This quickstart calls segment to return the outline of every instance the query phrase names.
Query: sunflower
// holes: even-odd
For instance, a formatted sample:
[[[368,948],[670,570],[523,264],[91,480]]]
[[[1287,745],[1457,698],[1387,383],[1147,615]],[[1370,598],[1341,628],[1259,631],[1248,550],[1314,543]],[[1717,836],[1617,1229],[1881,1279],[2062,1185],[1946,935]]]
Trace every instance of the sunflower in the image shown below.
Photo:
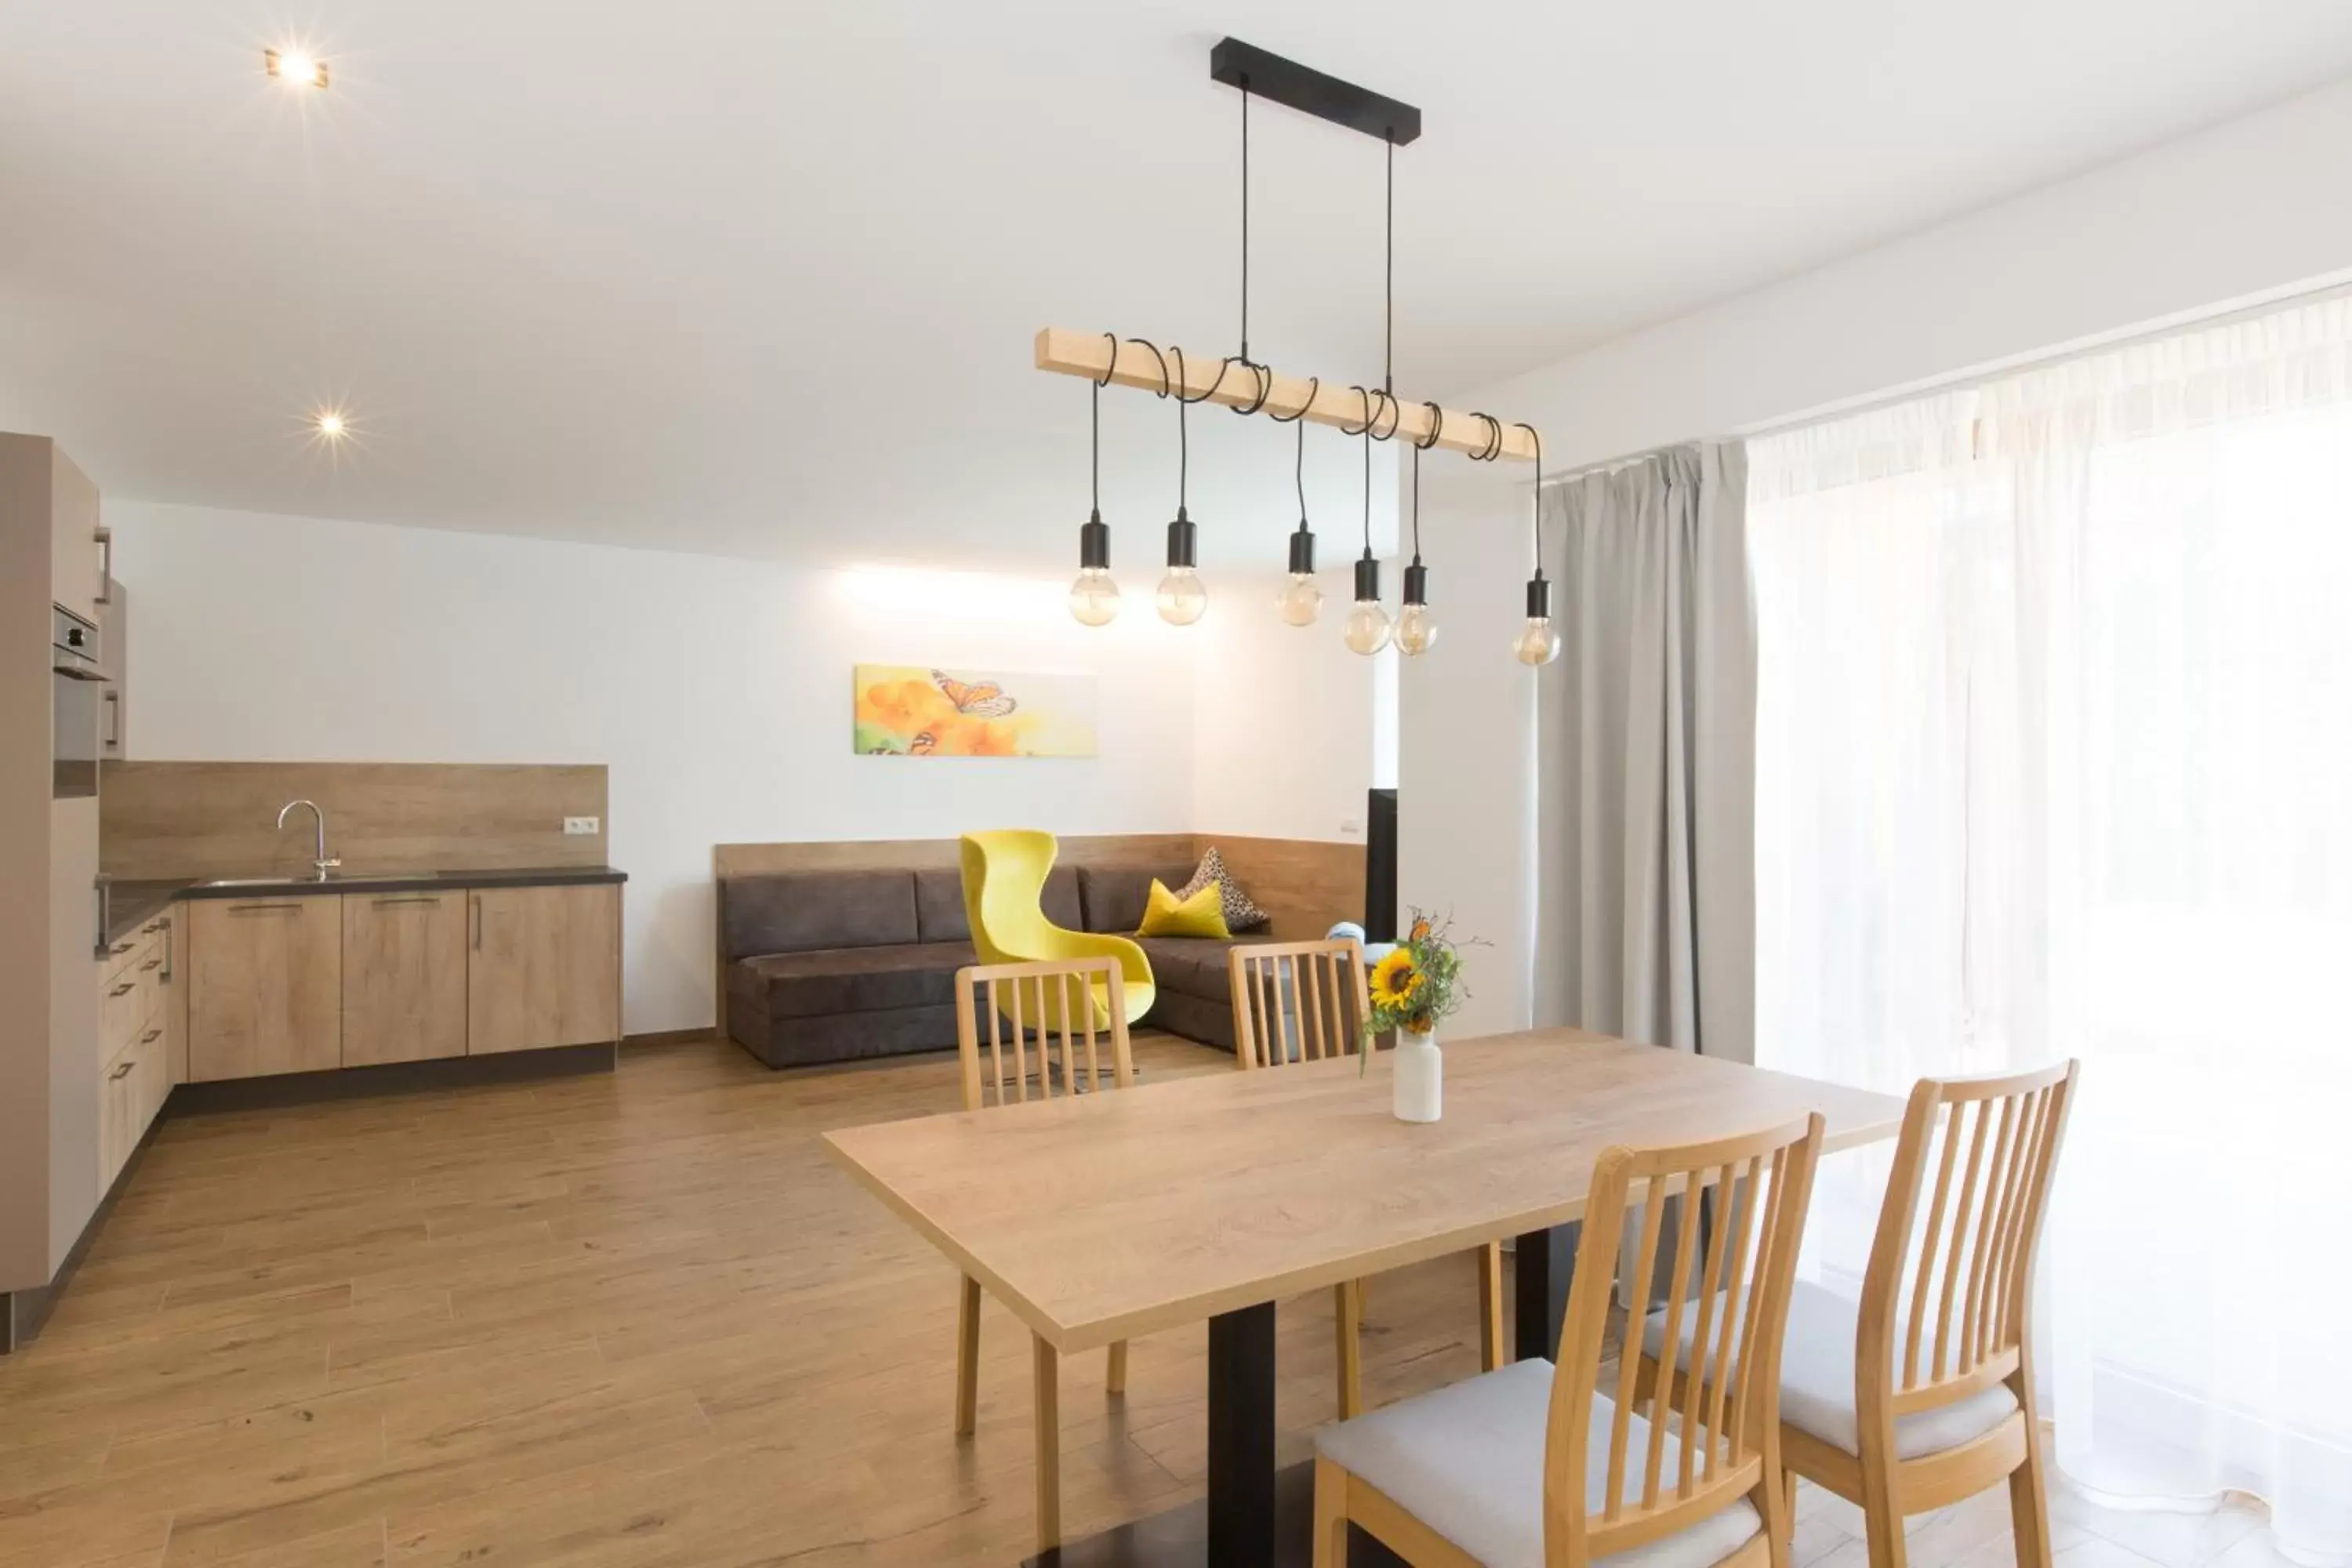
[[[1423,976],[1411,952],[1399,947],[1385,955],[1376,964],[1369,980],[1372,1002],[1381,1008],[1399,1007],[1407,1004],[1423,984]]]

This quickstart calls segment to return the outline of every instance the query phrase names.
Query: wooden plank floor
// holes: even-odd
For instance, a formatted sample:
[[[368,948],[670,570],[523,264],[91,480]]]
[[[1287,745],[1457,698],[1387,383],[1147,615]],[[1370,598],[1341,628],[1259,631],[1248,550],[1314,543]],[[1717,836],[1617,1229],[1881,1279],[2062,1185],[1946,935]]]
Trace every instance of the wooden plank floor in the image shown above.
[[[512,1564],[517,1568],[900,1564],[1007,1568],[1031,1544],[1027,1335],[992,1303],[984,1317],[980,1432],[967,1444],[951,1437],[953,1272],[820,1153],[824,1129],[955,1106],[952,1058],[772,1075],[731,1047],[699,1043],[629,1050],[617,1075],[164,1121],[39,1342],[0,1364],[0,1568]],[[1204,1467],[1204,1330],[1139,1340],[1123,1403],[1101,1395],[1099,1355],[1074,1358],[1064,1373],[1065,1521],[1078,1535],[1200,1495]],[[1376,1404],[1475,1373],[1475,1278],[1465,1258],[1379,1279],[1365,1321],[1367,1395]],[[1321,1297],[1280,1309],[1282,1458],[1299,1458],[1333,1407],[1330,1309]],[[2007,1562],[2005,1496],[1918,1521],[1913,1563]],[[1797,1563],[1859,1563],[1859,1521],[1817,1495],[1805,1505]],[[1230,1058],[1164,1037],[1142,1037],[1137,1054],[1148,1078],[1229,1069]],[[2071,1522],[2060,1533],[2080,1568],[2149,1568],[2127,1548]]]

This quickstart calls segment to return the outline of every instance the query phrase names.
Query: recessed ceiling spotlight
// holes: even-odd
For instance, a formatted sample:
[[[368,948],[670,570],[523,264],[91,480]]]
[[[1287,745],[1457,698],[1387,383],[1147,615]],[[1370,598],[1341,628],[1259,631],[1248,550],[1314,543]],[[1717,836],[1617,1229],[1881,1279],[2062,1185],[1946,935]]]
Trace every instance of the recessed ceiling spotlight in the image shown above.
[[[268,75],[293,87],[323,89],[331,83],[327,62],[299,49],[279,50],[265,48],[265,63]]]
[[[319,436],[330,441],[341,440],[347,433],[348,429],[345,415],[339,411],[331,409],[320,412],[315,417],[315,427]]]

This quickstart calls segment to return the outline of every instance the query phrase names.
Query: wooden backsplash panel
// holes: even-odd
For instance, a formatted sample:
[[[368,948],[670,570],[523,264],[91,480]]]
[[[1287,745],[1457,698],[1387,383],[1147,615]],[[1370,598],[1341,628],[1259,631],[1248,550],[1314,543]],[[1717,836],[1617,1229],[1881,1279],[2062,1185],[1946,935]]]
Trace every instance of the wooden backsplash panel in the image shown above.
[[[315,838],[309,811],[296,812],[281,833],[275,826],[279,808],[294,798],[314,799],[326,814],[329,853],[341,857],[346,872],[483,869],[603,865],[610,861],[607,770],[604,765],[132,762],[106,762],[100,776],[101,869],[121,879],[305,873],[310,868]],[[564,836],[565,816],[596,816],[602,830],[593,836]]]

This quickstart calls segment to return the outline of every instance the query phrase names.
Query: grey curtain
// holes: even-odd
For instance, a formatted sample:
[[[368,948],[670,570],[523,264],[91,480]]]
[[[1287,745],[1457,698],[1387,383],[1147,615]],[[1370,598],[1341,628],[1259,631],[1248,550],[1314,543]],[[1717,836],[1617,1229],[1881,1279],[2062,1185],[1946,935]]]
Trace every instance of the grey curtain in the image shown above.
[[[1755,624],[1744,537],[1745,451],[1738,444],[1681,447],[1548,490],[1541,516],[1562,653],[1538,678],[1535,1016],[1538,1023],[1570,1024],[1665,1047],[1748,1061],[1753,1056]]]

